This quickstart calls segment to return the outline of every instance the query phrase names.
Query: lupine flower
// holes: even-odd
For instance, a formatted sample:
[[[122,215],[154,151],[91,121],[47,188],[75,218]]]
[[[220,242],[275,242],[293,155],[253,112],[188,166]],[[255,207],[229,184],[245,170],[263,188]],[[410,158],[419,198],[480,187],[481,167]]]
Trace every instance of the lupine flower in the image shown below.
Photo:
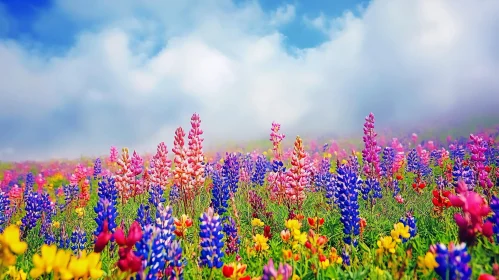
[[[131,160],[128,149],[123,147],[122,152],[120,159],[116,162],[119,168],[114,177],[115,179],[115,184],[118,190],[121,197],[123,203],[125,203],[131,196],[132,171]]]
[[[110,155],[108,159],[108,162],[111,163],[116,163],[118,160],[119,153],[118,150],[115,146],[111,146],[110,149]]]
[[[200,127],[201,120],[199,115],[195,113],[191,118],[191,128],[188,134],[188,148],[186,152],[187,159],[189,168],[188,169],[189,174],[191,179],[189,183],[191,185],[190,189],[192,189],[196,195],[199,193],[205,181],[204,172],[204,155],[202,149],[202,143],[204,139],[202,137],[203,131]]]
[[[315,175],[314,182],[317,187],[317,191],[326,191],[327,185],[330,182],[332,174],[329,171],[331,167],[331,163],[329,159],[325,158],[323,158],[320,163],[318,172]]]
[[[170,191],[169,196],[169,200],[170,204],[176,204],[178,201],[180,197],[179,189],[177,185],[174,184],[171,188]]]
[[[159,230],[153,224],[148,224],[142,227],[143,234],[141,239],[135,244],[136,248],[135,255],[141,259],[142,263],[142,267],[137,276],[138,279],[156,279],[164,268],[165,266],[165,261],[163,249],[163,245],[160,243],[159,236]],[[149,267],[146,275],[146,268]]]
[[[305,160],[306,156],[301,138],[297,136],[295,141],[293,153],[291,160],[291,167],[287,173],[288,178],[287,183],[286,194],[288,198],[291,205],[295,205],[299,211],[306,197],[305,188],[306,187],[309,174],[305,168]]]
[[[149,190],[149,194],[150,194],[148,201],[151,205],[153,205],[157,207],[160,203],[164,203],[166,200],[163,196],[164,191],[161,185],[152,185]]]
[[[140,194],[144,191],[143,181],[138,177],[142,174],[144,161],[136,151],[134,151],[131,159],[130,174],[131,197],[134,197]]]
[[[190,201],[194,196],[193,190],[190,188],[189,183],[190,177],[188,167],[189,169],[189,164],[184,140],[185,134],[184,130],[180,127],[175,130],[174,146],[172,150],[175,155],[174,160],[175,168],[173,172],[174,180],[173,178],[174,183],[179,189],[180,200],[183,201],[184,209],[186,213],[189,206]]]
[[[223,232],[225,233],[226,239],[226,249],[225,253],[228,255],[235,254],[233,253],[238,253],[239,249],[240,240],[237,227],[235,222],[229,215],[228,218],[227,216],[223,225]]]
[[[265,178],[266,172],[267,161],[265,157],[262,155],[258,155],[258,156],[255,163],[255,167],[252,175],[251,178],[252,183],[262,186],[264,185]]]
[[[472,191],[475,183],[474,176],[473,172],[469,166],[463,164],[463,162],[460,158],[456,158],[452,172],[453,182],[456,187],[457,183],[461,180],[465,182],[468,187],[468,190]]]
[[[272,125],[270,137],[270,141],[272,142],[273,146],[274,159],[276,160],[280,160],[281,158],[280,152],[279,150],[281,141],[285,138],[285,134],[279,134],[279,131],[281,127],[279,123],[273,122]]]
[[[383,156],[380,165],[380,175],[390,178],[393,176],[393,170],[392,168],[395,156],[394,148],[390,147],[385,147],[383,151]]]
[[[183,269],[185,260],[182,256],[182,248],[179,240],[173,240],[166,253],[166,258],[169,263],[165,270],[164,276],[170,279],[178,280],[179,279],[183,279]]]
[[[235,195],[237,191],[239,179],[239,174],[240,166],[239,161],[235,153],[227,153],[222,168],[222,175],[224,184],[229,191],[231,196]]]
[[[158,144],[156,153],[153,158],[151,162],[152,166],[149,180],[151,185],[158,185],[162,187],[162,188],[166,188],[171,171],[171,161],[168,157],[168,150],[166,144],[162,142]]]
[[[364,133],[363,140],[365,144],[365,148],[362,151],[362,157],[365,162],[364,167],[364,172],[369,178],[376,179],[380,174],[380,167],[379,152],[381,151],[381,147],[377,145],[376,138],[377,134],[374,130],[374,126],[375,120],[373,113],[370,113],[365,119],[364,127],[363,129]]]
[[[472,270],[469,265],[471,258],[467,251],[466,243],[462,243],[458,245],[455,245],[451,242],[448,247],[443,244],[437,244],[435,249],[436,257],[435,259],[439,266],[435,268],[435,272],[443,279],[463,279],[461,280],[471,279]]]
[[[229,185],[224,183],[223,179],[222,179],[218,170],[214,170],[212,176],[213,186],[212,191],[212,195],[211,200],[214,211],[220,215],[223,215],[226,211],[228,206],[228,202],[230,194]]]
[[[489,177],[484,164],[485,160],[486,160],[485,155],[486,149],[487,151],[486,143],[481,137],[471,134],[470,137],[471,142],[468,144],[472,154],[471,159],[475,165],[475,170],[478,176],[478,181],[479,185],[485,188],[491,188],[493,185]]]
[[[493,225],[493,231],[495,235],[496,239],[496,242],[499,243],[499,199],[497,196],[493,196],[490,203],[490,207],[493,214],[488,219]]]
[[[115,181],[112,177],[108,177],[103,179],[98,182],[99,189],[98,190],[98,195],[99,199],[96,206],[94,210],[97,215],[95,219],[97,226],[96,230],[94,231],[94,235],[97,236],[101,233],[103,229],[103,225],[104,221],[107,221],[108,230],[113,233],[116,227],[117,209],[116,210],[117,200],[117,190],[115,186]]]
[[[95,161],[94,165],[93,172],[94,179],[98,179],[97,178],[102,172],[102,165],[100,157],[99,159],[98,157]]]
[[[217,213],[216,215],[211,207],[200,217],[200,244],[201,248],[200,263],[201,266],[205,266],[209,268],[221,268],[223,264],[222,258],[224,253],[221,251],[224,245],[223,239],[222,228],[220,218]]]
[[[0,192],[0,232],[2,232],[5,225],[8,224],[8,220],[10,219],[10,202],[9,198],[7,194],[1,191]]]
[[[79,255],[81,251],[82,251],[86,248],[85,247],[87,240],[86,232],[80,227],[76,227],[73,231],[71,237],[71,248],[75,254]]]
[[[254,163],[252,159],[250,154],[248,152],[248,154],[240,156],[241,160],[240,177],[240,181],[245,183],[249,183],[250,182],[254,167]]]
[[[262,218],[262,216],[267,216],[265,217],[270,218],[272,214],[272,212],[267,212],[267,209],[265,204],[263,201],[262,197],[258,195],[256,191],[252,190],[248,190],[248,201],[252,209],[252,217],[255,218]]]
[[[40,194],[33,191],[28,191],[27,197],[25,199],[25,210],[26,214],[22,219],[22,223],[21,230],[25,235],[28,230],[36,227],[37,221],[41,218],[42,210],[42,197]]]
[[[360,234],[359,223],[359,207],[357,199],[359,186],[362,184],[362,180],[346,165],[341,165],[338,169],[337,179],[338,178],[337,184],[338,188],[337,197],[338,205],[341,212],[341,218],[340,220],[344,226],[343,232],[345,235],[343,239],[346,244],[350,244],[357,245],[357,240],[353,237]]]

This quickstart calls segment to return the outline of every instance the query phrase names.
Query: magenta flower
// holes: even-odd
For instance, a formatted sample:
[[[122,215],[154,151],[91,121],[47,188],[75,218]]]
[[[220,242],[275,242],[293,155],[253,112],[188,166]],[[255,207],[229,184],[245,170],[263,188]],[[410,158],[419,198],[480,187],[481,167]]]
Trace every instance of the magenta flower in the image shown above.
[[[466,185],[463,181],[459,181],[457,188],[458,194],[449,196],[449,199],[452,204],[452,206],[461,208],[462,213],[456,213],[454,217],[459,229],[459,237],[461,242],[465,242],[470,245],[474,244],[476,242],[477,234],[480,233],[486,237],[490,238],[493,234],[493,225],[488,221],[484,223],[484,218],[487,217],[491,210],[483,197],[476,193],[468,190]]]

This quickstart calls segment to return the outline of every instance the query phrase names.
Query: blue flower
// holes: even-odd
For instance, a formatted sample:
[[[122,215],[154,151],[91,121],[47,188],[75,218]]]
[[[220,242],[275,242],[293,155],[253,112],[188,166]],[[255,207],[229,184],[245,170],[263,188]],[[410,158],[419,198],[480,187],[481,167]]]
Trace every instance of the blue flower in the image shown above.
[[[225,213],[228,206],[227,202],[229,198],[229,188],[228,184],[224,184],[220,176],[220,172],[218,170],[214,170],[212,176],[213,183],[212,194],[211,202],[215,212],[222,216]]]
[[[343,239],[346,244],[352,244],[356,247],[357,243],[356,236],[360,235],[360,229],[359,225],[360,219],[359,215],[358,192],[359,188],[362,183],[362,179],[360,179],[350,166],[342,164],[338,169],[337,180],[337,203],[340,209],[341,216],[340,220],[344,226],[343,232],[345,235]]]
[[[71,236],[71,248],[75,254],[79,254],[79,252],[85,249],[85,245],[87,241],[87,239],[86,232],[80,227],[76,227],[73,231],[72,235]]]
[[[421,165],[420,164],[420,159],[417,153],[416,149],[412,149],[409,153],[407,157],[407,171],[415,173],[418,172]]]
[[[93,173],[94,179],[98,179],[97,178],[102,172],[102,163],[100,158],[97,158],[94,163],[94,168]]]
[[[490,207],[493,215],[487,219],[493,224],[493,231],[495,235],[496,239],[496,242],[499,243],[499,198],[495,196],[493,196],[490,203]]]
[[[413,215],[412,211],[410,211],[406,213],[404,217],[400,218],[400,222],[404,224],[404,226],[408,226],[409,228],[409,230],[410,238],[414,238],[417,233],[417,226],[416,224],[417,220]],[[405,242],[409,239],[404,239],[403,242]]]
[[[199,232],[201,249],[200,258],[200,265],[205,266],[209,268],[220,268],[224,265],[222,259],[224,255],[222,251],[223,247],[224,247],[222,227],[220,217],[218,214],[215,214],[213,208],[210,207],[200,218],[200,234]]]
[[[95,219],[97,226],[96,230],[94,231],[94,235],[97,236],[102,232],[103,228],[104,221],[107,220],[108,224],[108,228],[110,232],[114,232],[116,225],[117,211],[116,207],[117,203],[117,189],[115,186],[115,182],[114,178],[108,177],[101,179],[98,183],[98,195],[99,199],[96,206],[95,205],[94,210],[97,215]]]
[[[226,158],[222,167],[222,175],[224,183],[225,184],[227,185],[232,195],[234,195],[237,191],[239,179],[239,175],[240,167],[238,159],[236,154],[232,153],[232,154],[227,153]]]
[[[256,160],[255,165],[251,179],[252,182],[261,186],[263,186],[265,179],[266,172],[267,166],[267,161],[264,155],[259,155]]]
[[[0,192],[0,232],[3,232],[3,230],[7,222],[10,218],[10,201],[8,195],[4,192]]]
[[[462,243],[458,245],[455,245],[451,243],[448,248],[443,244],[437,244],[436,249],[436,257],[435,259],[439,266],[435,268],[435,272],[443,279],[459,279],[464,280],[471,279],[472,271],[469,265],[472,257],[468,254],[466,244]]]

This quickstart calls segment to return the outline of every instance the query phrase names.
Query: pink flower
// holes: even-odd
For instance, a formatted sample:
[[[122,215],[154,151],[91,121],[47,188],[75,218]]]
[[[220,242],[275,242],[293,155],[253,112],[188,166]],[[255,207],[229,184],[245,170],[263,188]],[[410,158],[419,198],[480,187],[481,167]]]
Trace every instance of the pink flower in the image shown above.
[[[492,224],[488,221],[484,223],[484,219],[491,211],[484,198],[478,194],[472,191],[469,191],[466,185],[463,181],[459,181],[457,188],[458,195],[449,195],[449,199],[453,207],[460,207],[463,213],[456,213],[454,217],[459,229],[459,237],[461,242],[465,242],[469,244],[475,244],[477,233],[480,233],[486,237],[492,237]]]

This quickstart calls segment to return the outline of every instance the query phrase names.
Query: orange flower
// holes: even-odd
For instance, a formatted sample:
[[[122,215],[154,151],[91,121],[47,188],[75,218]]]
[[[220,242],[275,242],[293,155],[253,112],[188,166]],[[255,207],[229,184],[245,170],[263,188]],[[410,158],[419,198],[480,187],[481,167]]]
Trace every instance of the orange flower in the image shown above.
[[[232,280],[249,280],[252,278],[249,276],[244,276],[247,266],[246,264],[235,263],[231,263],[231,264],[224,265],[222,269],[222,272],[225,278],[228,278]]]
[[[364,231],[366,226],[367,226],[367,222],[364,218],[360,218],[359,224],[360,230],[361,235]]]
[[[311,227],[317,230],[323,225],[325,221],[324,218],[313,217],[309,217],[307,220],[310,227]]]
[[[289,249],[283,249],[282,251],[284,260],[290,260],[293,256],[292,251]]]
[[[187,215],[183,214],[180,219],[180,220],[176,218],[174,219],[174,223],[176,227],[176,228],[174,232],[178,237],[185,237],[188,228],[189,228],[193,225],[193,221]]]
[[[289,230],[282,230],[280,234],[281,238],[284,242],[288,242],[290,238],[291,235]]]

